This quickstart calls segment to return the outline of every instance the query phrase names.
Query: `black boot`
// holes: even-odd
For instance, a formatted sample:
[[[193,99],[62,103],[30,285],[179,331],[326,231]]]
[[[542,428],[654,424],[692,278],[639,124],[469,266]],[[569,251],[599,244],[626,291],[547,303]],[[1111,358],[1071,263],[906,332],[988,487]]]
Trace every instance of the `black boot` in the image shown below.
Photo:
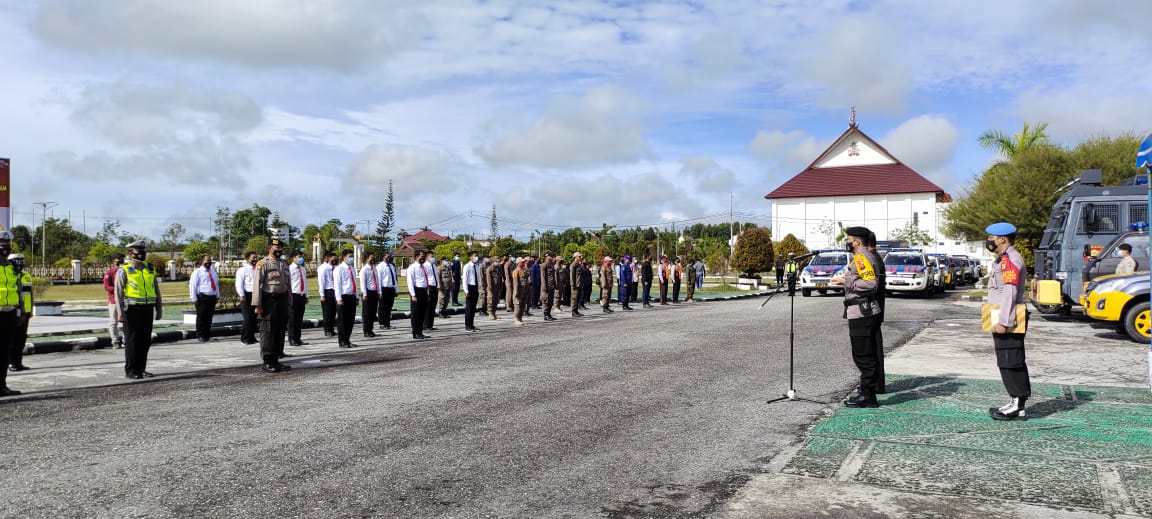
[[[847,407],[862,408],[876,408],[880,406],[874,394],[870,392],[863,392],[862,392],[845,400],[843,404]]]

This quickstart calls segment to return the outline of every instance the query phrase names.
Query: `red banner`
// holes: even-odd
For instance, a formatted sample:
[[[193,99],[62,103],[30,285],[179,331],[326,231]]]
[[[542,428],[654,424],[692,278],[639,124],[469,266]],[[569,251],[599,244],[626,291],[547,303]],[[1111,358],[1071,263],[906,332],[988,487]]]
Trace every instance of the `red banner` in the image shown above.
[[[0,158],[0,229],[6,230],[10,229],[10,160],[6,158]]]

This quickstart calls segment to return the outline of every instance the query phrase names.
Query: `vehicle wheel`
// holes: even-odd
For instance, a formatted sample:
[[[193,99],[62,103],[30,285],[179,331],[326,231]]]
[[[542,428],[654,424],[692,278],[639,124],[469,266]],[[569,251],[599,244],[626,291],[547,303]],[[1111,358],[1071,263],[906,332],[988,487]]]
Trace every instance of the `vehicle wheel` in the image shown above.
[[[802,290],[801,288],[802,296],[805,297],[810,297],[811,293],[811,289],[803,288]]]
[[[817,292],[821,295],[826,295],[828,291],[825,289],[818,289]]]
[[[1065,306],[1063,305],[1050,305],[1034,304],[1034,306],[1040,313],[1045,314],[1056,314],[1062,312]]]
[[[1150,319],[1150,304],[1147,300],[1132,306],[1127,310],[1124,316],[1124,325],[1125,331],[1129,338],[1135,342],[1147,344],[1152,336],[1152,319]]]

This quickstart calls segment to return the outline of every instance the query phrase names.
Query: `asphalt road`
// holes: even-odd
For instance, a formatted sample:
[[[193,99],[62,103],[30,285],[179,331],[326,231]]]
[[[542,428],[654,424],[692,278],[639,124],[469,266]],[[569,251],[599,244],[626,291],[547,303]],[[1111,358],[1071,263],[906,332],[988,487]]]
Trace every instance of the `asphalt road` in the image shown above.
[[[362,350],[293,358],[294,371],[271,376],[250,368],[209,371],[182,378],[55,392],[0,403],[0,435],[8,446],[0,456],[0,517],[687,517],[708,515],[823,412],[824,406],[799,401],[765,404],[788,388],[788,297],[777,297],[760,310],[761,299],[681,305],[543,324],[538,315],[524,328],[511,328],[510,320],[480,321],[481,333],[462,334],[462,317],[440,322],[434,339],[417,343],[357,340]],[[855,384],[839,297],[795,297],[797,388],[801,396],[837,401]],[[891,299],[885,334],[889,346],[902,343],[945,307],[942,301]]]

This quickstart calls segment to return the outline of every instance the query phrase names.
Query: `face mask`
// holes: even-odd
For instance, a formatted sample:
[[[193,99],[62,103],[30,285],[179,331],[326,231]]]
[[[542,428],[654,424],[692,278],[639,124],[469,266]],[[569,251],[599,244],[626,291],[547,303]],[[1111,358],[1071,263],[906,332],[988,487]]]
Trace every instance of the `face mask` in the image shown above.
[[[304,258],[301,257],[296,259],[296,264],[299,265],[303,265],[304,263]]]
[[[354,259],[350,257],[345,260],[346,264],[351,265],[353,265],[354,261]]]
[[[475,263],[479,261],[479,258],[477,257],[472,257],[471,260],[474,264]]]
[[[855,248],[852,242],[850,241],[846,241],[844,245],[846,251],[850,253],[853,253]]]
[[[138,261],[144,261],[146,256],[146,252],[140,251],[142,252],[136,252],[132,254],[133,259],[137,260]]]
[[[273,257],[283,259],[283,254],[281,250],[273,250],[271,254],[272,254]]]
[[[249,264],[255,266],[257,262],[257,259],[250,259],[249,262]]]
[[[212,264],[213,263],[209,261],[204,263],[204,268],[206,269],[210,269]]]
[[[997,244],[996,244],[995,240],[986,240],[985,245],[987,251],[995,253],[997,248]]]
[[[461,256],[457,255],[453,257],[455,258],[454,259],[458,261],[461,258],[459,257]]]

